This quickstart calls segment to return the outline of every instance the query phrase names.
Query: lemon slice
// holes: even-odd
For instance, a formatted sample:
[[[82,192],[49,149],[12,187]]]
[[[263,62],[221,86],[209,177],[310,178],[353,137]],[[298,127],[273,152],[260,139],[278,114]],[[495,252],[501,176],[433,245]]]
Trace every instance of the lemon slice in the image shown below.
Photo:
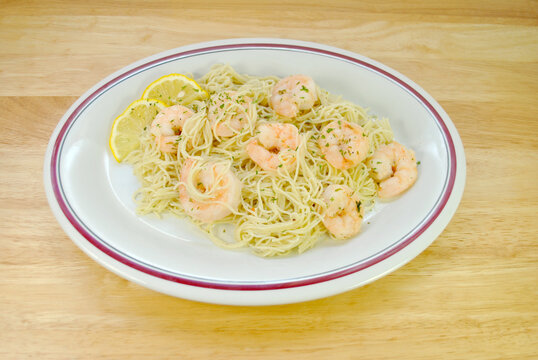
[[[169,106],[177,104],[184,105],[188,105],[194,101],[207,99],[209,95],[206,91],[202,89],[196,81],[181,74],[174,73],[161,77],[150,84],[143,92],[142,99],[157,99]]]
[[[109,140],[109,145],[113,155],[119,163],[132,151],[138,148],[140,144],[139,136],[145,127],[150,125],[152,121],[158,113],[166,107],[166,104],[158,100],[152,99],[140,99],[132,103],[125,109],[123,113],[114,120]]]

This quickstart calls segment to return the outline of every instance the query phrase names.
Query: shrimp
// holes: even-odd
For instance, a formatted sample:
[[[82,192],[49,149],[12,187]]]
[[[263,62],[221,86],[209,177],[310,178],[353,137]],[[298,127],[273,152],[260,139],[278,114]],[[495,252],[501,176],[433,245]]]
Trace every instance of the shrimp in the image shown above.
[[[327,186],[322,195],[322,198],[327,205],[327,207],[323,214],[322,222],[335,239],[346,239],[351,237],[359,232],[361,228],[364,209],[360,209],[360,202],[356,201],[352,196],[352,191],[348,186],[331,184]]]
[[[258,128],[259,132],[258,136],[249,142],[246,147],[246,151],[249,157],[258,165],[263,169],[267,171],[275,171],[280,167],[284,166],[291,171],[296,164],[296,155],[300,142],[299,130],[293,124],[269,123],[262,125]]]
[[[218,137],[230,137],[234,135],[244,128],[249,125],[249,119],[256,120],[257,114],[255,106],[252,102],[251,98],[245,95],[240,95],[233,91],[226,91],[214,94],[209,99],[208,118],[211,123],[214,134]]]
[[[226,164],[221,162],[209,161],[205,163],[189,158],[187,158],[181,170],[179,189],[179,199],[186,213],[194,218],[206,223],[208,223],[222,219],[238,209],[241,199],[241,195],[242,183],[233,172]]]
[[[179,140],[179,136],[186,120],[190,118],[195,113],[190,109],[181,105],[174,105],[166,108],[157,114],[151,125],[151,132],[156,138],[158,144],[162,152],[171,153],[176,151]]]
[[[294,75],[281,79],[273,88],[270,100],[270,106],[280,115],[290,118],[296,117],[301,110],[307,110],[313,107],[318,98],[316,86],[312,78],[304,75]]]
[[[327,161],[335,168],[344,170],[355,166],[366,158],[370,147],[370,142],[364,133],[363,128],[356,124],[341,120],[331,122],[322,129],[318,140],[318,144],[322,153]]]
[[[379,189],[378,194],[379,198],[386,199],[394,197],[405,191],[413,185],[417,178],[417,166],[414,152],[410,149],[405,148],[404,146],[396,142],[391,143],[380,146],[370,159],[367,160],[367,165],[372,171],[372,176],[379,184]]]

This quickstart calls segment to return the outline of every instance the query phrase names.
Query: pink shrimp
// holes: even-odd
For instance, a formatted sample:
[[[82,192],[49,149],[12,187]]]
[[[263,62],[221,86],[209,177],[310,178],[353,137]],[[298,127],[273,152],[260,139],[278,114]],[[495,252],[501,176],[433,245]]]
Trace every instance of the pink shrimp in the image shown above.
[[[417,166],[414,152],[410,149],[406,148],[397,142],[381,145],[371,158],[367,160],[367,165],[372,171],[372,176],[379,184],[378,197],[386,199],[394,197],[405,191],[413,185],[417,178]]]
[[[212,161],[201,163],[200,161],[188,158],[181,169],[179,191],[179,199],[186,213],[194,218],[207,223],[219,220],[227,216],[238,209],[241,199],[241,192],[242,184],[232,170],[223,163]]]
[[[151,125],[151,132],[156,138],[156,140],[159,145],[162,152],[171,153],[177,151],[177,144],[183,127],[186,120],[190,118],[195,113],[190,109],[181,105],[174,105],[166,108],[157,114]]]
[[[363,213],[363,209],[359,209],[358,203],[352,196],[352,190],[348,187],[344,185],[340,185],[330,184],[325,190],[322,197],[327,206],[322,219],[323,223],[329,232],[337,239],[346,239],[352,237],[360,231],[362,223]]]
[[[327,161],[334,167],[338,169],[347,169],[355,166],[366,158],[370,147],[370,142],[364,133],[362,127],[356,124],[345,121],[333,121],[323,128],[318,139],[318,143],[321,151]]]
[[[258,128],[259,132],[258,136],[249,142],[246,147],[246,152],[253,161],[263,169],[267,171],[275,171],[280,167],[285,166],[289,171],[297,164],[296,155],[300,140],[298,129],[292,124],[271,123],[262,125]]]
[[[273,88],[270,100],[270,106],[279,114],[286,117],[293,118],[297,116],[301,110],[307,110],[313,107],[313,106],[318,99],[317,90],[314,82],[310,77],[303,75],[294,75],[281,79]]]
[[[231,137],[249,125],[249,120],[253,123],[257,117],[256,109],[251,98],[245,95],[241,95],[233,91],[226,91],[218,93],[212,95],[209,101],[208,118],[210,120],[214,134],[219,137]]]

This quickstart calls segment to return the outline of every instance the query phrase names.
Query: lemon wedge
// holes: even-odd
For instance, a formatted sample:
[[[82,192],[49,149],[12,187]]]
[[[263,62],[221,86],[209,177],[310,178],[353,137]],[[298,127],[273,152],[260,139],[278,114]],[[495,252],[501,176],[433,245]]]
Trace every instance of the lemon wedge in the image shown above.
[[[140,135],[146,126],[149,126],[157,114],[164,109],[167,105],[161,101],[153,99],[140,99],[132,103],[125,109],[123,113],[114,120],[109,140],[109,145],[113,155],[119,163],[131,152],[140,146]]]
[[[209,95],[206,91],[202,89],[198,83],[185,75],[173,73],[160,78],[151,83],[143,92],[142,99],[157,99],[163,102],[168,106],[179,104],[182,105],[188,105],[194,101],[207,99]]]

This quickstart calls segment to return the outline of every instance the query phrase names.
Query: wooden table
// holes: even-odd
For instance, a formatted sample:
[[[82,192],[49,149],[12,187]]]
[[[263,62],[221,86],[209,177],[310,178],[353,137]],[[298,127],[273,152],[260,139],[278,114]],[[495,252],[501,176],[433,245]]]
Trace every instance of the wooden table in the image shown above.
[[[289,5],[272,2],[237,1],[232,3],[121,1],[0,1],[0,130],[0,359],[75,359],[120,358],[237,359],[268,358],[291,359],[538,359],[538,120],[538,3],[534,1],[340,1],[324,6],[308,0]],[[332,297],[306,303],[269,307],[234,307],[203,304],[162,295],[122,279],[93,262],[72,243],[56,222],[45,199],[42,177],[44,151],[52,131],[64,112],[82,93],[105,76],[140,58],[171,48],[202,41],[235,37],[280,37],[319,42],[358,52],[393,67],[424,87],[448,112],[462,137],[467,157],[467,184],[461,204],[450,225],[428,249],[403,268],[367,286]]]

